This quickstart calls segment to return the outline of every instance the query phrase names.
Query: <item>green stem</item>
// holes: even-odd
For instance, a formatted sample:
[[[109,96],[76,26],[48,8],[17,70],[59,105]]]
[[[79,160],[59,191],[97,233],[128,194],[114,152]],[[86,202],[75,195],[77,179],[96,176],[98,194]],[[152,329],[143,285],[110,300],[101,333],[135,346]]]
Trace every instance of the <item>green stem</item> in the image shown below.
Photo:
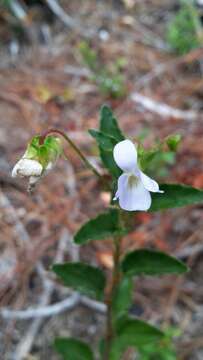
[[[44,144],[43,143],[46,137],[52,133],[55,133],[63,137],[67,142],[79,156],[86,166],[88,168],[103,182],[103,178],[102,176],[97,170],[88,160],[77,146],[70,138],[67,134],[60,130],[56,129],[48,129],[40,138],[40,144]]]

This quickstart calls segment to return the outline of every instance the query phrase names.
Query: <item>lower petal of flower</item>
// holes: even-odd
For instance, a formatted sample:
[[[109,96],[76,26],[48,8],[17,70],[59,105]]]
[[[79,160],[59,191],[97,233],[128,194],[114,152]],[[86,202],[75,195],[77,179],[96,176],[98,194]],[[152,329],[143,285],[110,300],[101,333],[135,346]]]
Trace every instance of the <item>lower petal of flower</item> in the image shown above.
[[[145,211],[149,209],[151,205],[151,196],[149,192],[144,186],[141,180],[137,178],[136,177],[134,182],[132,178],[133,175],[125,174],[123,174],[119,177],[118,182],[118,189],[116,193],[116,198],[117,196],[119,200],[119,204],[122,209],[129,211],[137,211],[135,210]]]

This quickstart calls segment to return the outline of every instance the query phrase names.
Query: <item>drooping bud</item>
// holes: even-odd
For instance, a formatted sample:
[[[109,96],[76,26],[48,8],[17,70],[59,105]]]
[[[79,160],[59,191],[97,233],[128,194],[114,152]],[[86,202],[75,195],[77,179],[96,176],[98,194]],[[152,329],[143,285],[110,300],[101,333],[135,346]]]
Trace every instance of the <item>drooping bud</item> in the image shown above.
[[[175,152],[176,150],[177,152],[177,149],[181,141],[181,135],[179,134],[173,134],[175,135],[171,135],[167,137],[166,142],[170,150]]]
[[[28,186],[29,191],[33,190],[33,189],[36,184],[41,178],[43,176],[52,169],[62,152],[62,145],[60,140],[58,137],[50,135],[46,137],[42,144],[40,144],[40,136],[33,137],[31,141],[28,145],[24,155],[21,159],[17,162],[12,171],[12,177],[23,177],[29,179],[29,188]]]
[[[12,171],[12,177],[17,177],[17,176],[21,177],[40,176],[43,170],[43,168],[41,164],[38,161],[25,158],[22,158],[17,162]]]

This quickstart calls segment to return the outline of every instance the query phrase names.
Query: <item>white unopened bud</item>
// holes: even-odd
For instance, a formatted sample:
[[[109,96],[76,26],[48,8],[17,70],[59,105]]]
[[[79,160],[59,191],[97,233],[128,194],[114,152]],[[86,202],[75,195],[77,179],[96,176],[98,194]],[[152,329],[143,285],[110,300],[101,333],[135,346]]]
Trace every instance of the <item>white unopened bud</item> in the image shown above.
[[[33,137],[31,141],[28,145],[24,154],[14,167],[12,171],[12,177],[19,177],[28,179],[28,189],[30,192],[34,190],[35,186],[39,180],[47,174],[55,165],[58,158],[62,153],[62,147],[60,139],[53,136],[48,136],[44,139],[42,145],[40,142],[40,136],[36,135],[38,136]]]
[[[30,176],[36,177],[40,177],[42,173],[43,169],[42,165],[36,160],[35,160],[23,158],[17,162],[12,171],[12,177],[32,177]]]

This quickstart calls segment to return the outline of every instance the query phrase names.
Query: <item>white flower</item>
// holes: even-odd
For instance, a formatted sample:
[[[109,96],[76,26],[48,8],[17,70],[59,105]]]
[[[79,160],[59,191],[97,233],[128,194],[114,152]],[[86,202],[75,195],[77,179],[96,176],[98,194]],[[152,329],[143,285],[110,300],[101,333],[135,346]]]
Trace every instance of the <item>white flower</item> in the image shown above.
[[[123,173],[118,180],[118,188],[114,200],[118,199],[120,207],[125,210],[129,211],[133,211],[138,210],[145,211],[149,209],[151,205],[151,197],[150,192],[164,192],[159,190],[159,186],[157,182],[153,180],[141,171],[138,166],[137,161],[137,151],[135,145],[129,140],[125,140],[120,142],[114,147],[113,155],[116,163]]]

